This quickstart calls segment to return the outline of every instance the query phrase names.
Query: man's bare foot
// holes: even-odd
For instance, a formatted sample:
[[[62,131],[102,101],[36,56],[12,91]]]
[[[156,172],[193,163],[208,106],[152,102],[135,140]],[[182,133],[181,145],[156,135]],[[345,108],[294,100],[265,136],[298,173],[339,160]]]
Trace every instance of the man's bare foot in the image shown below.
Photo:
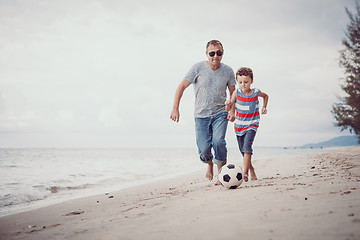
[[[208,164],[208,168],[206,174],[206,178],[210,180],[210,182],[213,178],[213,163],[211,162],[209,163]]]
[[[221,165],[217,165],[217,180],[215,184],[215,186],[220,185],[221,185],[220,181],[219,180],[219,174],[221,170],[222,166]]]
[[[244,174],[244,181],[247,182],[248,182],[248,174]]]

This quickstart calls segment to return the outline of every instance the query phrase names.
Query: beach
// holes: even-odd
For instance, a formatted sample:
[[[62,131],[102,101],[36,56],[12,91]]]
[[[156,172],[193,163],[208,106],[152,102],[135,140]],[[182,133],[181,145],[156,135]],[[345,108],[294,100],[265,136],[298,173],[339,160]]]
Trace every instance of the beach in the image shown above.
[[[257,172],[258,180],[244,183],[238,189],[232,190],[214,185],[215,181],[205,180],[205,165],[203,170],[170,179],[158,181],[103,194],[72,200],[29,211],[6,216],[0,218],[0,239],[105,239],[258,239],[360,239],[360,147],[341,147],[335,151],[313,155],[272,157],[268,159],[254,162],[254,166]]]

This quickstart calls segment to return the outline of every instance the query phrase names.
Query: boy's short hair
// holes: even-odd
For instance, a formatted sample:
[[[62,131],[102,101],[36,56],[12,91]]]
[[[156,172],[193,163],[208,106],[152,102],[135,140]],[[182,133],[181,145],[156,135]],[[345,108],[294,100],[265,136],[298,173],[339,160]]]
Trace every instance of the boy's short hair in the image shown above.
[[[206,51],[210,45],[217,46],[215,45],[220,45],[223,50],[223,46],[222,43],[218,40],[212,40],[208,42],[206,46]]]
[[[236,76],[236,77],[239,76],[249,76],[253,81],[253,72],[251,68],[246,67],[242,67],[237,71]]]

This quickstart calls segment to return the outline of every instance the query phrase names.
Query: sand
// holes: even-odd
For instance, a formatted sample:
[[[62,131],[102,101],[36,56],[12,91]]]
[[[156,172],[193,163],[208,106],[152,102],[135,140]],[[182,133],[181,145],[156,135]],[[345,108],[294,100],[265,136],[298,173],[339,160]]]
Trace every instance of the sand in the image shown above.
[[[70,201],[34,210],[0,218],[0,239],[87,239],[217,239],[331,239],[360,239],[360,147],[345,147],[329,153],[297,157],[285,157],[254,161],[259,180],[241,184],[239,189],[229,190],[205,179],[205,165],[203,172],[198,172],[177,178],[131,188],[115,192]]]

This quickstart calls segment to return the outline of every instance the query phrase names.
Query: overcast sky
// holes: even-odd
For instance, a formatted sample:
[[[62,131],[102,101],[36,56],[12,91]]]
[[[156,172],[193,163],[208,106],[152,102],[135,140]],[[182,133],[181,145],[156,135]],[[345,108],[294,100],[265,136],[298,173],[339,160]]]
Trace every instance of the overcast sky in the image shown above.
[[[255,142],[255,146],[292,146],[327,140],[336,136],[348,134],[334,127],[334,120],[330,111],[332,105],[342,93],[340,86],[343,70],[338,65],[339,52],[348,20],[344,7],[354,10],[354,0],[269,0],[265,1],[255,0],[202,1],[188,0],[178,1],[164,0],[158,1],[136,0],[51,0],[0,0],[0,147],[195,147],[193,110],[194,98],[192,86],[186,90],[180,106],[180,123],[174,123],[169,118],[176,88],[191,66],[198,61],[206,60],[205,45],[210,39],[218,39],[223,43],[225,51],[222,62],[232,67],[235,71],[242,66],[252,67],[254,74],[254,86],[269,94],[268,114],[262,116],[259,130]],[[230,122],[227,137],[229,146],[237,146],[232,124]]]

